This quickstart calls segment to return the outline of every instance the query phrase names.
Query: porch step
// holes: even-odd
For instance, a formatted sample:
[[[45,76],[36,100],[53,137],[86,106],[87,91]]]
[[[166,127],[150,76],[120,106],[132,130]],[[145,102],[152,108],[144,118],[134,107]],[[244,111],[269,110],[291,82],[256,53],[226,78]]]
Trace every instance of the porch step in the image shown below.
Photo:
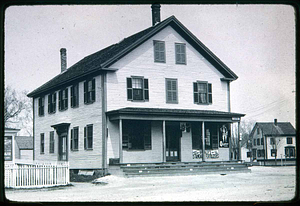
[[[125,176],[129,177],[140,176],[147,176],[176,175],[187,175],[200,174],[217,173],[224,174],[236,172],[248,172],[252,171],[248,168],[247,164],[235,162],[192,162],[188,163],[177,162],[173,163],[151,163],[139,164],[141,163],[135,164],[120,164],[120,168]]]

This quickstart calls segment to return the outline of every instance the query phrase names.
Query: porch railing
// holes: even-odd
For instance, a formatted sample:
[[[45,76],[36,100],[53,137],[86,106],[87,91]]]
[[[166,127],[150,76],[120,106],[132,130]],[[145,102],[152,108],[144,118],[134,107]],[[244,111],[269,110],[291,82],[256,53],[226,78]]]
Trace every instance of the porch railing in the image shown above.
[[[65,185],[69,184],[69,162],[35,162],[27,163],[21,162],[23,163],[5,163],[5,188],[33,188],[54,186]]]

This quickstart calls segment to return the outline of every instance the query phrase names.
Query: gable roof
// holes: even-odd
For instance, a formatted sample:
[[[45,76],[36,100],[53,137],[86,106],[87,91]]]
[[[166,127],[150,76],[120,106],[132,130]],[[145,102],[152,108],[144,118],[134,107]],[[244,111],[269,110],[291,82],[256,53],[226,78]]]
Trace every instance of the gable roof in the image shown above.
[[[215,55],[195,36],[174,16],[172,16],[153,26],[139,32],[124,39],[120,42],[107,47],[84,58],[63,72],[53,78],[27,95],[29,97],[34,97],[48,91],[70,83],[71,82],[80,78],[82,78],[92,73],[97,72],[108,70],[113,70],[109,68],[109,66],[127,54],[138,46],[157,33],[169,25],[173,28],[184,38],[216,68],[219,71],[225,76],[222,80],[231,81],[235,80],[239,77],[232,71]]]
[[[16,144],[18,145],[19,149],[33,149],[33,137],[31,136],[16,136]]]
[[[291,124],[290,122],[279,122],[278,121],[277,126],[272,122],[257,122],[251,132],[250,136],[252,137],[257,127],[258,127],[262,130],[264,135],[269,136],[295,136],[296,134],[296,132],[294,128]]]

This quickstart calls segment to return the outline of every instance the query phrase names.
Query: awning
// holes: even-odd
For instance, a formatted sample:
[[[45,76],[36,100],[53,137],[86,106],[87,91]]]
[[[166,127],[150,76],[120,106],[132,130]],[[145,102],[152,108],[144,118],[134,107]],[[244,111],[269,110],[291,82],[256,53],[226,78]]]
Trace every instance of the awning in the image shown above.
[[[158,120],[181,121],[201,121],[222,122],[239,122],[241,118],[246,115],[244,114],[236,113],[220,111],[210,110],[200,110],[178,109],[154,108],[122,108],[120,109],[106,112],[107,116],[108,116],[110,121],[122,119],[150,120]]]
[[[56,130],[59,135],[63,133],[67,133],[70,123],[57,123],[59,124],[51,125],[51,127],[52,127]]]

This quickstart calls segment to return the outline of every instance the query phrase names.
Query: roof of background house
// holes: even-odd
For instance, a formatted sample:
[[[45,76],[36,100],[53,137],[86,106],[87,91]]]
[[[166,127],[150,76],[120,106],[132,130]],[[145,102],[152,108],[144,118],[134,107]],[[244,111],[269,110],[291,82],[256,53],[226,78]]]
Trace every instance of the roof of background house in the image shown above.
[[[277,126],[273,123],[275,122],[257,122],[251,132],[250,136],[253,136],[253,134],[256,128],[258,127],[263,131],[263,135],[271,136],[275,136],[292,135],[296,135],[296,133],[295,129],[290,122],[277,122]]]
[[[20,129],[13,128],[5,127],[5,130],[14,130],[19,131]]]
[[[121,58],[145,41],[158,32],[167,26],[171,26],[175,29],[204,56],[210,62],[225,76],[224,80],[228,80],[232,81],[239,77],[232,71],[216,56],[195,36],[178,20],[177,20],[175,16],[171,16],[157,24],[139,32],[124,39],[120,42],[107,47],[84,58],[69,68],[65,71],[59,74],[44,84],[28,94],[29,97],[33,97],[38,95],[49,90],[57,88],[60,86],[68,84],[70,82],[83,77],[92,73],[101,71],[102,70],[113,70],[108,68],[107,67]]]
[[[19,149],[33,149],[33,137],[31,136],[16,136],[16,144],[18,145]]]

